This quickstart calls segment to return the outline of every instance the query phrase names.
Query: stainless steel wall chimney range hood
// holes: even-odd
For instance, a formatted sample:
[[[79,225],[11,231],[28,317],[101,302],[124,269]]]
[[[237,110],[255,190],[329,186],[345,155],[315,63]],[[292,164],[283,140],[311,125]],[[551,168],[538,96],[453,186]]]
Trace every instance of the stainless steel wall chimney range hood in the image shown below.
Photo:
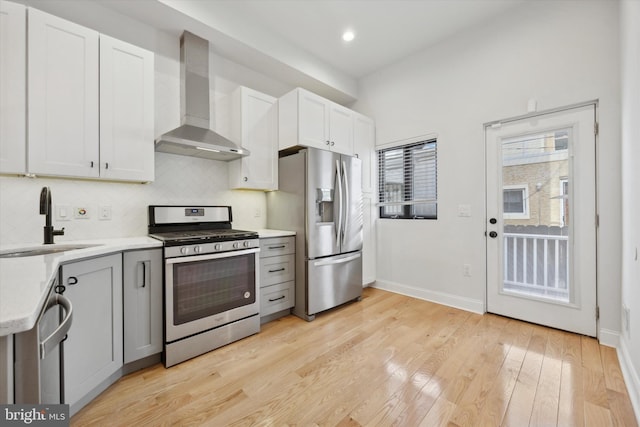
[[[156,151],[217,160],[230,161],[250,154],[248,150],[244,149],[233,142],[210,129],[209,76],[209,45],[207,41],[185,30],[181,37],[181,49],[180,53],[181,67],[181,126],[160,136],[155,143]]]

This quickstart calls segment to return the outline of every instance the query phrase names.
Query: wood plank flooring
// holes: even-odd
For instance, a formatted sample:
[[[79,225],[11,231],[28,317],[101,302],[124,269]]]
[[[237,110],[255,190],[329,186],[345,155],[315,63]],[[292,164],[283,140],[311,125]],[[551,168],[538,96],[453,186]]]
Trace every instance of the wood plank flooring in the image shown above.
[[[122,378],[72,418],[71,425],[148,426],[168,425],[197,426],[516,426],[638,426],[636,421],[614,349],[601,346],[593,339],[493,315],[479,315],[367,287],[361,302],[349,304],[320,315],[310,324],[291,315],[263,325],[261,333],[224,347],[168,369],[159,364]]]

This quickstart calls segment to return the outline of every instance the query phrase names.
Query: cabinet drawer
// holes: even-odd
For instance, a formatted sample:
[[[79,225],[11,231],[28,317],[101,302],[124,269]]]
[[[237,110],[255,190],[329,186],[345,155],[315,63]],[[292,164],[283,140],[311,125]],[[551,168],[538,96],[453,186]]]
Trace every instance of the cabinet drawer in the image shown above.
[[[284,255],[265,258],[261,257],[260,260],[260,288],[278,283],[294,280],[295,272],[295,255]]]
[[[282,255],[293,254],[295,253],[295,240],[294,235],[290,237],[268,238],[264,239],[260,239],[260,251],[261,249],[260,257],[263,258]]]
[[[263,316],[271,314],[288,308],[293,307],[294,297],[294,281],[287,282],[269,286],[261,289],[261,302],[260,315]]]

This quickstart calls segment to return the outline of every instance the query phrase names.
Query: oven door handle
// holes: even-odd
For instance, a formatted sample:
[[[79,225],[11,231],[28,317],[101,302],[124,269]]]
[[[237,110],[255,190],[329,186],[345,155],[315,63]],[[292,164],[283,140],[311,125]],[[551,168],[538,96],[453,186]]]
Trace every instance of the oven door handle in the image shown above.
[[[171,264],[175,264],[193,262],[216,259],[219,259],[244,255],[253,253],[257,253],[260,251],[259,248],[252,248],[250,249],[238,250],[208,254],[200,255],[193,255],[171,258],[166,258],[164,262],[168,265]]]
[[[47,309],[55,306],[56,305],[61,305],[65,312],[65,317],[58,327],[46,338],[41,341],[39,346],[40,352],[40,359],[44,359],[48,355],[50,351],[63,341],[71,327],[72,321],[72,315],[73,313],[71,301],[62,295],[56,293],[49,301],[47,305]]]

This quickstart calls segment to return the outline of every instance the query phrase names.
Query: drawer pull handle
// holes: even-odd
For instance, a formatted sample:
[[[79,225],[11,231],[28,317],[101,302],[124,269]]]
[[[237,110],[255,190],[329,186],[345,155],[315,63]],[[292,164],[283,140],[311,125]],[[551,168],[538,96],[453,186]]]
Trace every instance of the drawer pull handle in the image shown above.
[[[281,271],[285,271],[285,270],[284,266],[283,268],[281,268],[273,270],[268,270],[269,273],[279,272]]]
[[[272,302],[286,298],[285,297],[285,295],[283,295],[277,298],[267,300],[270,302]]]
[[[280,245],[282,246],[272,246],[268,247],[269,250],[278,249],[282,249],[286,247],[285,245]]]

